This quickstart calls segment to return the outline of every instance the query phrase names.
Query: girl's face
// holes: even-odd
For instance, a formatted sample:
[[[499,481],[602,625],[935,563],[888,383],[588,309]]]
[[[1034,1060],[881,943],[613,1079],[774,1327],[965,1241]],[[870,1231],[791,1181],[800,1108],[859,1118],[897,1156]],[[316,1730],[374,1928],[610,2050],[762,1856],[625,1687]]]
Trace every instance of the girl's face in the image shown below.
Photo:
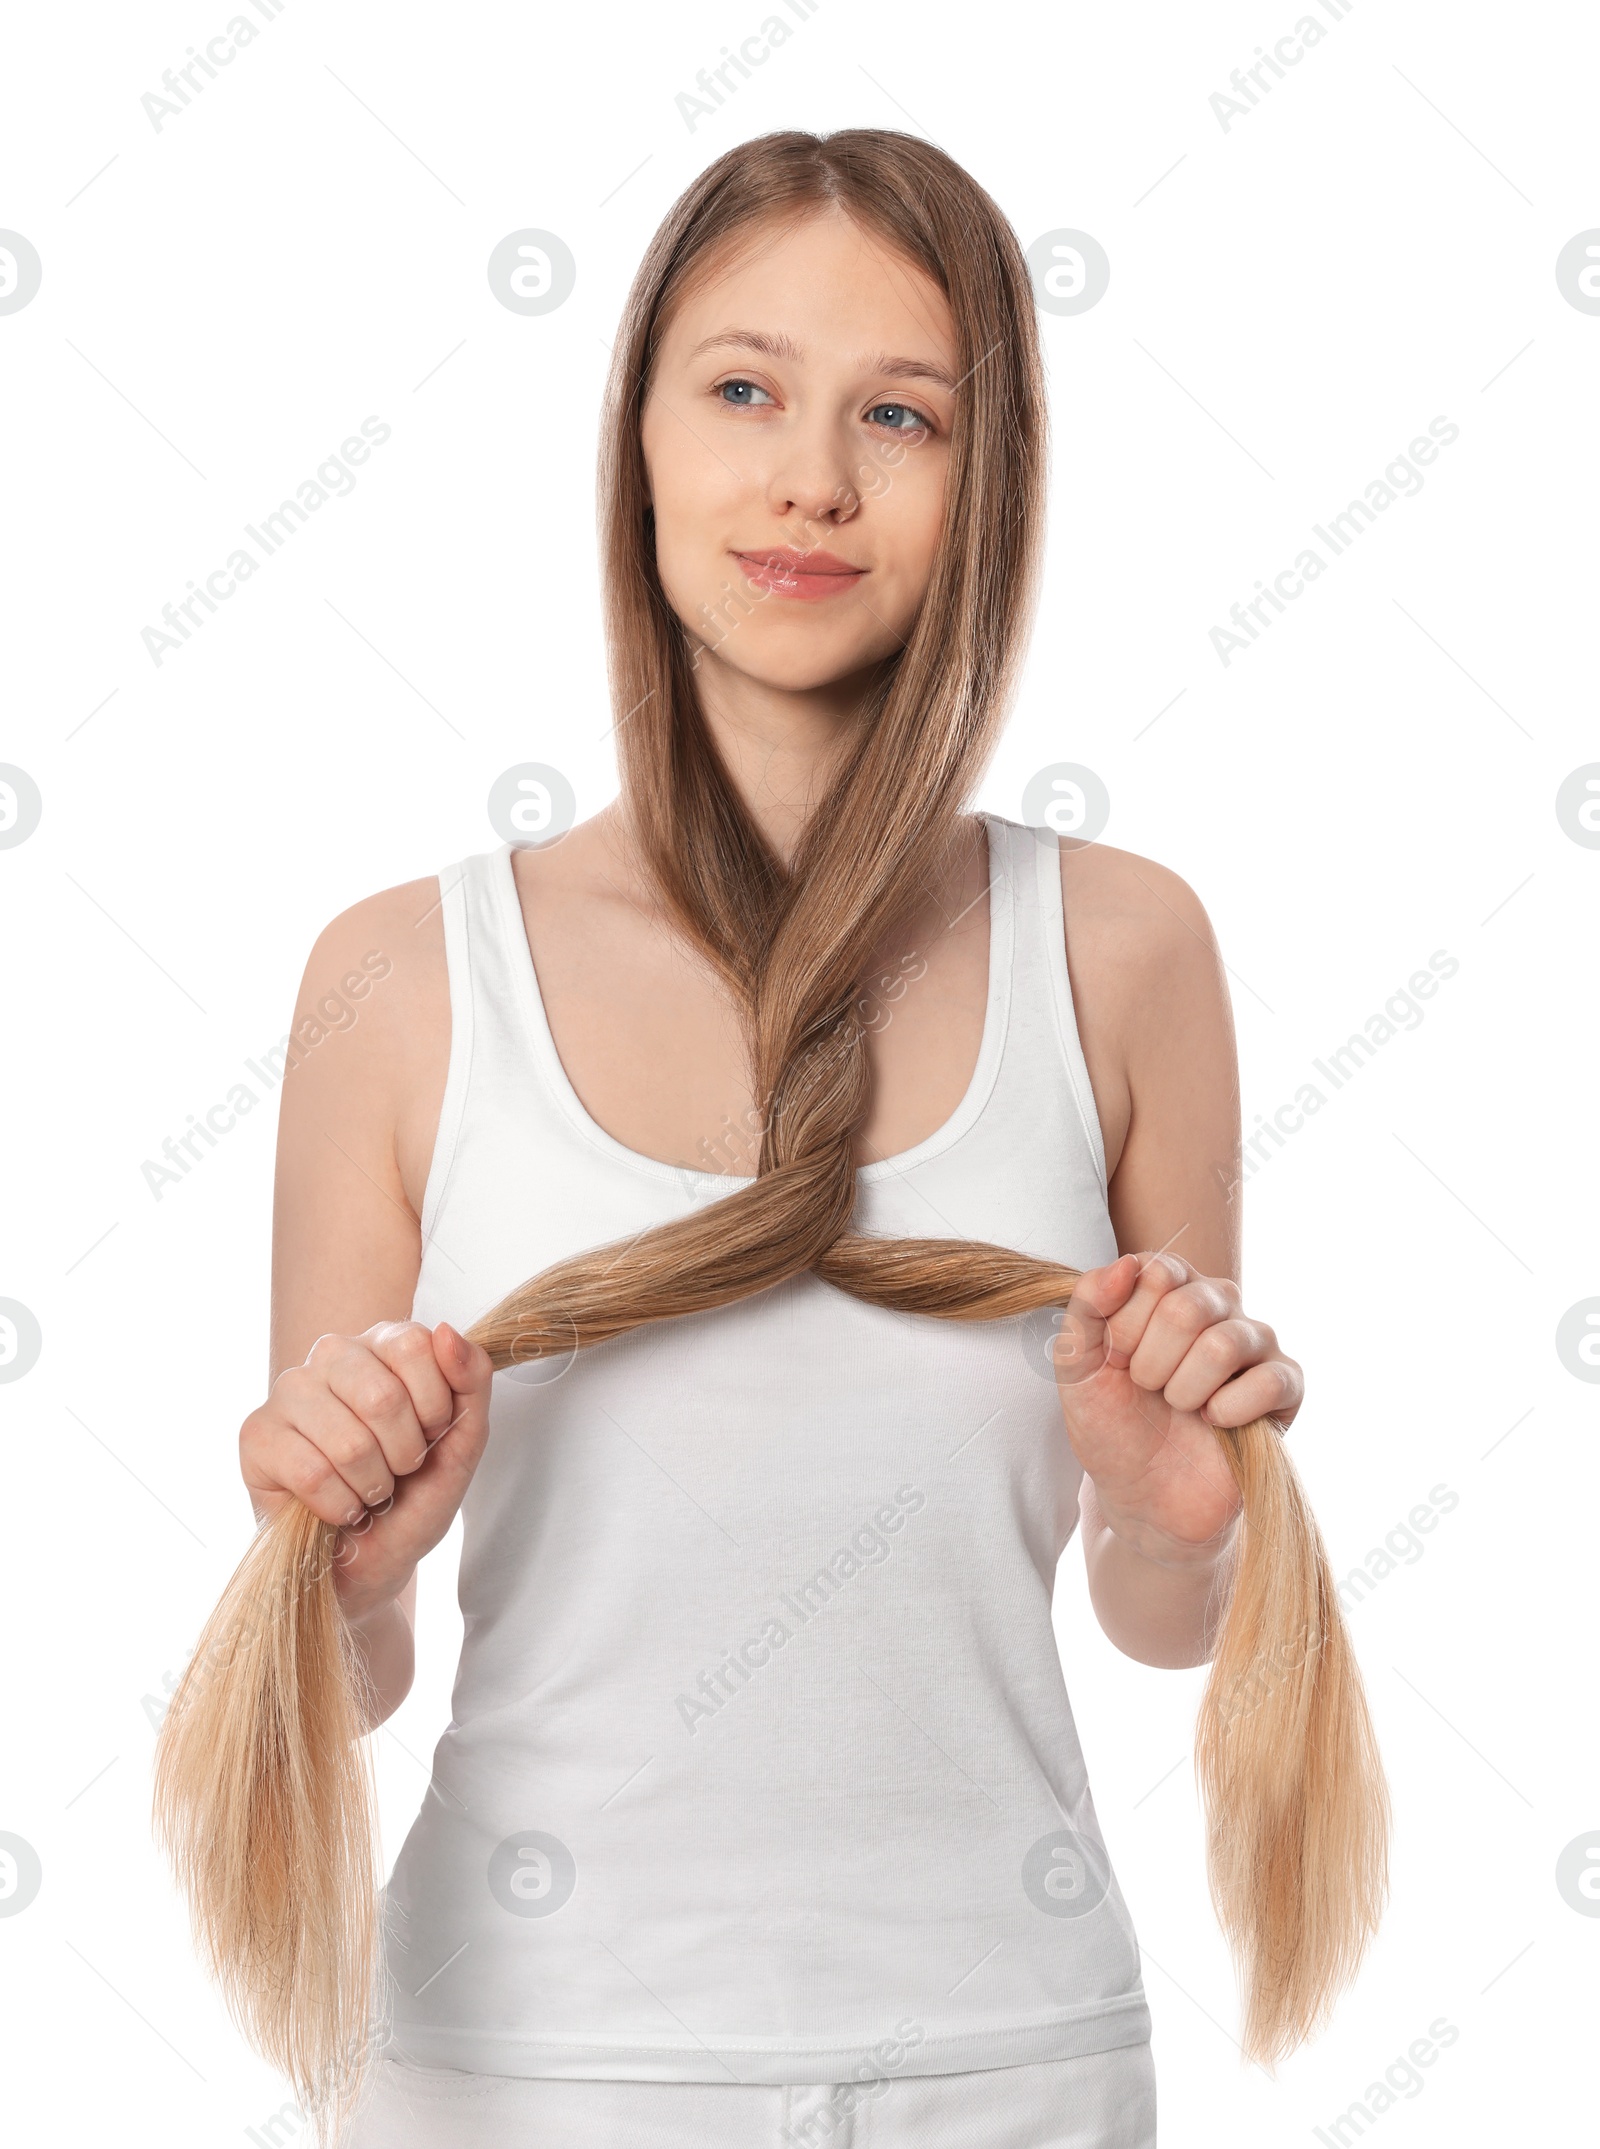
[[[957,374],[953,325],[943,293],[923,272],[840,212],[831,209],[771,227],[762,240],[686,293],[665,328],[642,416],[641,436],[655,518],[658,570],[669,601],[690,634],[697,667],[724,667],[767,686],[802,691],[842,681],[894,654],[908,636],[927,585],[941,524]]]

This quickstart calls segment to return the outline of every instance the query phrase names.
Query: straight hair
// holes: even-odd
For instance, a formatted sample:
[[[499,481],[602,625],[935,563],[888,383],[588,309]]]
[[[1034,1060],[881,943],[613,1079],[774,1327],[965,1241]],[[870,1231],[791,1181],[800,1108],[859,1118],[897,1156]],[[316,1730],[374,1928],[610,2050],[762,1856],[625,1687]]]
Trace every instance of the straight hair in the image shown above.
[[[855,1144],[872,1102],[862,991],[873,958],[956,857],[964,815],[1012,694],[1037,591],[1046,475],[1045,388],[1029,269],[1011,226],[986,191],[935,146],[898,132],[774,133],[729,149],[688,187],[655,234],[631,288],[614,348],[598,481],[606,631],[624,813],[631,840],[678,928],[715,963],[741,1011],[761,1129],[755,1178],[713,1205],[552,1264],[465,1329],[499,1369],[592,1346],[646,1324],[728,1305],[806,1271],[869,1305],[946,1321],[1008,1320],[1069,1301],[1080,1272],[982,1241],[871,1237],[855,1230]],[[927,275],[949,301],[961,378],[950,441],[943,523],[926,594],[903,647],[879,667],[788,866],[776,856],[730,780],[701,714],[693,677],[701,648],[672,611],[659,578],[640,422],[664,328],[687,291],[800,218],[842,214]],[[374,1788],[364,1733],[376,1712],[334,1588],[340,1532],[291,1500],[264,1522],[208,1622],[164,1719],[156,1753],[154,1823],[188,1897],[197,1942],[246,2037],[292,2081],[321,2141],[336,2141],[382,2034]],[[1243,2055],[1269,2069],[1319,2027],[1375,1932],[1386,1889],[1388,1798],[1368,1711],[1324,1546],[1278,1427],[1267,1418],[1217,1436],[1243,1508],[1223,1569],[1219,1637],[1198,1719],[1194,1760],[1205,1809],[1210,1889],[1243,1985]]]

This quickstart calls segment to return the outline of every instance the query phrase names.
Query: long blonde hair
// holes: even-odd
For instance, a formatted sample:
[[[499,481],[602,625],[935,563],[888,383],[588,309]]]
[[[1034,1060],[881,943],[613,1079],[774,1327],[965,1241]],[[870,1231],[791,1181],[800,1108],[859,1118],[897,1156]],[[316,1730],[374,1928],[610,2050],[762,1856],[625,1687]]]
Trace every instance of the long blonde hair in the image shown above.
[[[762,1133],[755,1179],[708,1208],[551,1265],[466,1329],[499,1369],[733,1302],[808,1270],[853,1297],[899,1312],[960,1321],[1009,1319],[1069,1300],[1079,1272],[981,1241],[871,1238],[854,1231],[855,1142],[871,1101],[860,992],[874,954],[946,866],[1014,682],[1037,585],[1045,479],[1045,397],[1031,281],[1013,230],[989,196],[939,149],[893,131],[849,130],[824,137],[782,131],[730,149],[673,206],[639,267],[615,345],[599,487],[611,690],[619,721],[622,804],[634,843],[678,924],[713,960],[742,1008]],[[785,869],[724,771],[693,691],[694,649],[659,582],[639,423],[663,326],[686,289],[772,225],[831,206],[922,268],[949,300],[962,378],[950,444],[943,529],[926,596],[905,647],[879,669],[857,727]],[[369,1698],[333,1584],[339,1531],[291,1501],[261,1527],[210,1620],[164,1720],[156,1760],[155,1823],[189,1898],[198,1942],[247,2036],[294,2084],[324,2139],[333,2139],[360,2091],[377,2029],[368,2012],[380,1975]],[[1263,1419],[1218,1439],[1243,1500],[1226,1613],[1196,1732],[1213,1898],[1243,1978],[1245,2055],[1269,2066],[1316,2029],[1374,1933],[1386,1886],[1387,1795],[1360,1681],[1319,1533],[1276,1425]]]

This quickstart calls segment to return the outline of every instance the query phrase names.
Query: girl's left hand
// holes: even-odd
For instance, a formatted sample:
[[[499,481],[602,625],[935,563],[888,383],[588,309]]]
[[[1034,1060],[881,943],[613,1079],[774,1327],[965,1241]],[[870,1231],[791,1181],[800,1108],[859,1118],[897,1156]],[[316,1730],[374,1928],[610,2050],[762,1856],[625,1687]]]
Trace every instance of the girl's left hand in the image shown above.
[[[1144,1555],[1170,1565],[1212,1555],[1220,1548],[1241,1501],[1213,1428],[1236,1428],[1266,1415],[1287,1427],[1304,1397],[1302,1368],[1280,1351],[1272,1328],[1244,1316],[1238,1287],[1230,1279],[1202,1276],[1180,1257],[1166,1253],[1128,1256],[1082,1275],[1052,1348],[1068,1437],[1110,1528]]]

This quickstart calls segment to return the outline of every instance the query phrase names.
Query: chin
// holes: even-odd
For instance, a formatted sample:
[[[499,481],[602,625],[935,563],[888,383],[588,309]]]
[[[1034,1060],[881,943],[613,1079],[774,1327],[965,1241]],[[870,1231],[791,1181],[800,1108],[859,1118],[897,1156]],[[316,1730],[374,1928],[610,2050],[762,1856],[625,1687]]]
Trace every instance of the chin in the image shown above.
[[[745,678],[763,686],[793,692],[807,692],[836,683],[882,660],[874,653],[857,647],[834,646],[815,636],[806,645],[786,649],[739,646],[740,636],[735,634],[717,648],[701,647],[699,663],[714,661]]]

